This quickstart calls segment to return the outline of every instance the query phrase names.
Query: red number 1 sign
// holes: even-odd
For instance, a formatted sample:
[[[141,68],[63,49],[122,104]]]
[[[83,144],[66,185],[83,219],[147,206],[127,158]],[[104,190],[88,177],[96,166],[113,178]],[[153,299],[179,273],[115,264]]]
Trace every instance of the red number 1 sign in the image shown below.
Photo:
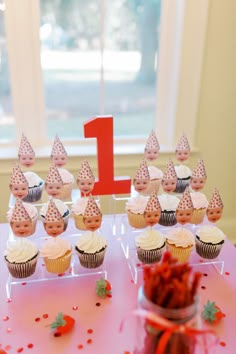
[[[90,120],[84,124],[84,134],[85,138],[97,138],[97,151],[98,173],[98,180],[95,184],[92,194],[95,195],[125,194],[129,194],[131,189],[131,179],[126,176],[114,177],[114,163],[113,140],[113,117],[97,117]]]

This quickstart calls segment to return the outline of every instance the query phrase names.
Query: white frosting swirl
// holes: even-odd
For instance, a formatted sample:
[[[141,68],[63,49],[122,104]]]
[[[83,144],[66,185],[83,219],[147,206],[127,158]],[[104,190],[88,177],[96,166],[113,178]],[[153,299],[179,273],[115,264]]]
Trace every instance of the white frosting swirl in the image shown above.
[[[187,178],[191,176],[192,175],[192,171],[191,170],[188,166],[184,165],[177,165],[175,166],[174,166],[177,176],[177,177],[181,179],[182,178]]]
[[[137,197],[131,199],[127,201],[125,209],[126,212],[129,211],[135,214],[143,214],[146,207],[148,201],[148,197],[141,196],[137,196]]]
[[[44,182],[41,177],[39,177],[36,173],[28,171],[23,173],[25,174],[24,175],[28,183],[29,188],[37,187]]]
[[[161,206],[162,211],[174,211],[176,210],[180,200],[176,197],[168,194],[163,194],[159,196],[158,195],[159,202]]]
[[[195,239],[193,233],[186,229],[185,228],[179,227],[180,228],[175,228],[171,230],[167,233],[167,239],[168,243],[173,244],[177,247],[181,247],[185,248],[186,247],[193,246],[195,243]]]
[[[101,235],[96,232],[92,232],[90,231],[82,234],[76,244],[76,247],[80,250],[85,252],[86,253],[94,253],[99,252],[99,251],[107,246],[107,241]]]
[[[160,232],[156,230],[150,229],[148,230],[147,230],[143,233],[135,238],[135,240],[136,246],[141,248],[142,249],[147,250],[151,250],[155,249],[160,248],[165,245],[165,236]]]
[[[83,198],[78,198],[72,206],[72,209],[71,209],[74,214],[79,215],[83,215],[87,205],[89,198],[87,197],[81,197]],[[100,210],[100,204],[96,201],[95,201],[99,208]]]
[[[53,200],[62,217],[67,216],[70,214],[70,211],[67,205],[62,201],[58,199],[53,198],[52,200]],[[49,203],[49,201],[42,205],[40,212],[41,217],[45,218],[48,209]]]
[[[56,237],[46,241],[44,245],[42,247],[41,252],[40,252],[42,257],[46,257],[50,259],[56,259],[63,256],[69,251],[71,250],[71,246],[69,242],[67,240],[63,239],[60,237]]]
[[[38,217],[38,213],[37,208],[33,205],[29,203],[22,202],[22,203],[28,214],[32,220],[37,218]],[[13,208],[10,208],[7,213],[7,218],[8,222],[10,222],[12,217],[13,212]]]
[[[33,258],[37,253],[38,255],[38,250],[35,244],[32,242],[26,239],[20,239],[22,240],[10,241],[7,244],[7,248],[4,253],[7,259],[10,263],[23,263],[28,261]]]
[[[148,166],[149,176],[150,174],[150,180],[157,179],[162,179],[163,175],[163,172],[161,170],[154,166]]]
[[[224,239],[225,241],[225,236],[223,232],[218,228],[215,226],[211,226],[205,225],[207,226],[202,226],[197,229],[196,234],[200,239],[202,241],[206,243],[210,243],[215,244],[222,242]]]
[[[72,183],[73,185],[74,181],[74,176],[67,170],[63,168],[58,168],[58,171],[62,179],[64,185],[65,184]]]
[[[194,208],[197,209],[207,208],[208,206],[208,201],[206,197],[203,193],[199,192],[192,192],[194,193],[190,193],[191,198],[193,203]]]

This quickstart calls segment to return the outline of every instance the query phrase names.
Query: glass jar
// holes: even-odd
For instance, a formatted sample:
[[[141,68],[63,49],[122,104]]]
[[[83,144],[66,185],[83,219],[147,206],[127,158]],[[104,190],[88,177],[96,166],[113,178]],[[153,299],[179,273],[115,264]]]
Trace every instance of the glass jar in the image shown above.
[[[143,310],[153,313],[178,325],[185,324],[189,327],[194,328],[199,328],[200,323],[199,308],[199,300],[196,296],[196,301],[191,305],[187,307],[179,309],[170,309],[161,307],[153,303],[145,297],[143,287],[140,287],[138,294],[138,307]],[[161,337],[166,329],[161,330],[156,328],[148,319],[143,319],[139,318],[137,326],[136,341],[134,354],[155,354],[159,344]],[[176,332],[173,333],[168,341],[162,354],[193,354],[195,350],[195,340],[189,336],[186,336],[184,333]]]

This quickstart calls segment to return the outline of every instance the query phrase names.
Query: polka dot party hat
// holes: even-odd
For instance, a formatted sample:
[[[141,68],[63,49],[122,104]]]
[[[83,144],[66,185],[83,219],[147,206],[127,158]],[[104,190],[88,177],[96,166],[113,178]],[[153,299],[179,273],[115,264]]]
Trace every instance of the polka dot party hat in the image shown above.
[[[185,150],[190,151],[190,146],[187,138],[185,134],[183,134],[180,139],[177,145],[176,150],[176,151],[180,151]]]
[[[31,154],[35,155],[35,153],[31,145],[28,140],[24,134],[23,133],[21,138],[20,145],[18,152],[18,156],[23,155],[27,155]]]
[[[217,188],[215,188],[212,196],[208,206],[208,209],[223,208],[223,203],[221,197]]]
[[[32,220],[31,219],[24,206],[21,200],[22,199],[17,198],[14,206],[11,218],[12,223],[13,222],[19,222],[28,220]]]
[[[161,210],[161,207],[156,193],[154,192],[152,192],[150,196],[147,204],[145,210],[145,212],[151,212],[159,210]]]
[[[20,167],[17,163],[14,163],[11,176],[10,179],[10,185],[22,184],[26,184],[28,185],[27,179],[26,178]]]
[[[188,186],[185,190],[179,203],[177,209],[180,210],[192,209],[194,208],[193,205],[191,197]]]
[[[95,200],[92,195],[90,195],[88,201],[87,205],[85,209],[84,216],[85,217],[100,216],[101,214],[101,212]]]
[[[49,171],[45,181],[45,183],[59,183],[63,184],[63,182],[57,167],[52,163],[49,168]]]
[[[139,168],[136,173],[135,178],[136,179],[146,179],[150,180],[150,177],[147,164],[145,160],[144,159],[141,163]]]
[[[56,134],[52,148],[51,155],[52,156],[59,156],[64,155],[62,156],[67,156],[67,153],[61,141],[57,135]]]
[[[78,174],[77,180],[81,180],[82,178],[82,180],[91,179],[95,180],[95,178],[89,164],[87,160],[83,160],[85,161],[82,161],[81,167]]]
[[[169,160],[167,164],[167,167],[163,174],[163,178],[161,179],[166,180],[173,179],[177,178],[176,172],[174,166],[173,161],[171,160]]]
[[[54,199],[50,199],[47,211],[45,217],[45,221],[43,222],[57,222],[63,220],[63,219],[56,205],[53,200]]]
[[[145,149],[157,149],[159,152],[160,148],[159,143],[155,133],[154,130],[152,130],[146,143]]]
[[[196,168],[194,170],[192,176],[192,178],[207,178],[207,176],[205,168],[204,161],[201,159],[200,158],[197,162]]]

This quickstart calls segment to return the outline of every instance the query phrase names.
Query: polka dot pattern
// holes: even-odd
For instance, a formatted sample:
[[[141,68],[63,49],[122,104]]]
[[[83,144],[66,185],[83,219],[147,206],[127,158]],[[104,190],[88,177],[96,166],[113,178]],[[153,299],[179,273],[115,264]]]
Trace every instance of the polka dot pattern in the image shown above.
[[[207,176],[205,168],[204,161],[201,159],[200,158],[197,162],[196,168],[194,170],[192,176],[192,178],[207,178]]]
[[[35,153],[31,145],[28,140],[24,134],[22,134],[21,141],[20,140],[20,145],[18,153],[19,157],[21,155],[26,155],[31,154],[35,155]]]
[[[57,135],[56,134],[52,148],[51,155],[52,156],[56,156],[54,155],[59,156],[57,155],[61,156],[64,155],[62,156],[67,156],[67,153],[61,141]]]
[[[223,208],[223,203],[220,195],[218,190],[216,189],[218,188],[215,188],[212,196],[208,206],[208,209]]]
[[[25,184],[29,185],[28,184],[27,180],[22,171],[20,167],[17,163],[14,163],[11,176],[10,179],[10,185]]]
[[[89,217],[101,215],[101,212],[96,202],[93,197],[94,196],[90,196],[85,210],[84,215],[85,217]]]
[[[22,199],[17,198],[13,209],[11,220],[13,222],[18,222],[22,221],[31,220],[31,219],[24,206],[21,200]]]
[[[193,209],[193,205],[189,190],[189,188],[186,188],[178,205],[177,209],[181,210],[192,209]]]
[[[45,216],[45,222],[54,222],[63,220],[63,219],[56,205],[52,199],[49,202],[49,203],[46,215]]]
[[[173,162],[172,160],[169,160],[167,164],[167,167],[163,174],[163,180],[173,179],[176,178],[177,180],[177,177]]]
[[[176,151],[180,151],[185,150],[190,151],[190,147],[187,137],[186,138],[185,134],[183,134],[180,139],[177,145],[176,150]]]
[[[157,196],[155,192],[152,192],[149,199],[145,209],[145,212],[150,212],[154,211],[161,210],[161,207]]]
[[[141,163],[139,168],[136,173],[135,178],[136,179],[146,179],[150,180],[150,177],[147,164],[145,160],[144,159]]]
[[[52,163],[49,169],[48,175],[47,175],[45,183],[59,183],[63,184],[63,182],[60,174],[57,167]]]
[[[82,161],[81,168],[79,171],[78,175],[77,180],[81,180],[81,179],[85,180],[87,179],[91,179],[95,180],[95,178],[89,164],[87,160],[83,160],[85,161]]]
[[[160,148],[158,140],[154,131],[152,130],[146,143],[145,149],[158,149],[159,152]]]

